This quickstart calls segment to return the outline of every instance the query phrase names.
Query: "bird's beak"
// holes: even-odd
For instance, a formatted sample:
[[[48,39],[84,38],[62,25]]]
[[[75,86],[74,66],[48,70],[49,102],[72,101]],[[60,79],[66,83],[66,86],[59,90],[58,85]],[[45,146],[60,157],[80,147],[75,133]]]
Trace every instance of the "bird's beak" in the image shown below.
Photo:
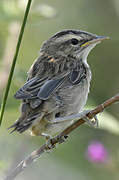
[[[89,46],[87,45],[94,44],[100,42],[104,40],[111,39],[109,37],[103,36],[97,36],[92,40],[90,40],[83,44],[82,43],[82,47]]]

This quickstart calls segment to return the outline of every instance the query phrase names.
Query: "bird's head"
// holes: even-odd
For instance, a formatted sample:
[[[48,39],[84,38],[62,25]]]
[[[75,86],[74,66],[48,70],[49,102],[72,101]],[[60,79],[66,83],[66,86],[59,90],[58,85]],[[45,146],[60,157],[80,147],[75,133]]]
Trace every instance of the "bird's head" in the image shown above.
[[[79,30],[65,30],[61,31],[52,36],[51,38],[44,43],[41,49],[42,54],[44,52],[48,54],[50,56],[54,57],[65,56],[63,57],[69,56],[81,58],[85,60],[87,57],[89,53],[95,46],[95,45],[99,43],[103,40],[108,39],[108,37],[102,36],[98,36],[94,34]]]

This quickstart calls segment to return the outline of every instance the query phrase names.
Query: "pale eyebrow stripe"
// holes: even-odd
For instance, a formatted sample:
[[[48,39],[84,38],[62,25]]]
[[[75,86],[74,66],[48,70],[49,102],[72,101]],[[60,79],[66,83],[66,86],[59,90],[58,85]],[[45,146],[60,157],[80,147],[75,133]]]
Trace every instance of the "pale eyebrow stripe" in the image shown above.
[[[81,40],[83,38],[78,35],[70,34],[66,34],[68,35],[65,35],[55,39],[56,42],[59,42],[63,40],[63,41],[68,40],[74,38],[79,39],[77,40]]]

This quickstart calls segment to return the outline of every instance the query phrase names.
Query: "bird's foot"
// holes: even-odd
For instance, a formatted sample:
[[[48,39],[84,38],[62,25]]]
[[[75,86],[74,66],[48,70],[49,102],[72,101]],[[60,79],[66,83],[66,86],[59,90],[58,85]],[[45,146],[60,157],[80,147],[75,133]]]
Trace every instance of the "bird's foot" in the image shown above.
[[[68,137],[68,135],[63,135],[65,136],[59,136],[58,139],[58,143],[60,144],[66,142],[66,141]]]
[[[53,143],[54,140],[53,140],[52,136],[42,133],[42,136],[45,136],[46,140],[46,152],[51,152],[52,150],[53,149],[57,147],[57,143]],[[56,141],[60,144],[66,141],[68,137],[69,136],[66,135],[62,136],[58,136],[56,137]]]
[[[51,152],[52,149],[56,147],[56,145],[52,143],[52,136],[51,136],[47,134],[43,133],[41,134],[44,138],[45,136],[46,142],[46,152]]]
[[[86,114],[90,112],[90,110],[86,110],[82,112],[82,118],[85,122],[86,121],[87,124],[92,127],[98,127],[98,119],[96,115],[92,118],[94,119],[91,119],[86,116]]]
[[[57,144],[55,143],[53,143],[53,141],[51,137],[49,139],[48,138],[46,142],[47,146],[47,152],[51,152],[53,150],[51,149],[57,148]],[[69,136],[66,135],[62,136],[57,136],[56,139],[59,144],[66,142],[66,141],[68,137]]]
[[[47,150],[45,151],[50,152],[52,151],[52,149],[56,148],[56,144],[53,144],[52,139],[53,138],[48,138],[50,139],[46,140],[46,145],[47,149],[46,147]]]

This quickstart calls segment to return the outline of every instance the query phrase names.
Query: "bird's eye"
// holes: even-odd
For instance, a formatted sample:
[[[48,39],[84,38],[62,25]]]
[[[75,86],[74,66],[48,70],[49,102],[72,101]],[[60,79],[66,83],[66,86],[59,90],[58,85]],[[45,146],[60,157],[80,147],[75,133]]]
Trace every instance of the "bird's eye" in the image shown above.
[[[73,38],[71,40],[72,45],[77,45],[79,42],[77,39]]]

